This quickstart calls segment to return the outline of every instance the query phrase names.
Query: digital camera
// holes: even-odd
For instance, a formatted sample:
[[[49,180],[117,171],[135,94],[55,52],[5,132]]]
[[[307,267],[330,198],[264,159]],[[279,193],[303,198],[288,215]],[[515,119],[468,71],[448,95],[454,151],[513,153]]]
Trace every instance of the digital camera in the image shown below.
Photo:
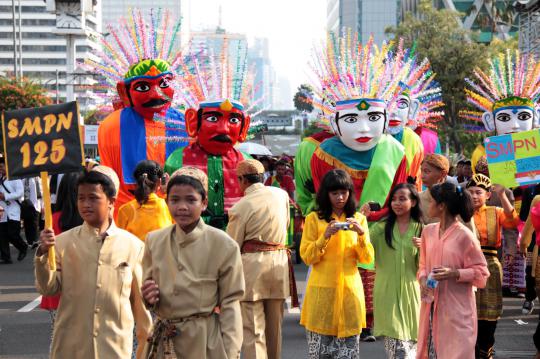
[[[340,230],[349,230],[351,226],[351,224],[347,222],[337,222],[335,223],[334,224],[335,228],[338,228]]]

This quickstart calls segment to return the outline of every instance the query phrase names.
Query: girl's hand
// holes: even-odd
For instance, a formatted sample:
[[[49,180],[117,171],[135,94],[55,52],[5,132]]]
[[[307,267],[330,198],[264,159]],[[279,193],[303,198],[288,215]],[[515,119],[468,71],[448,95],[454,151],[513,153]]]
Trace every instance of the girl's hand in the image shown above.
[[[149,305],[153,305],[159,302],[159,289],[157,283],[152,279],[146,279],[141,288],[142,295],[144,299]]]
[[[325,231],[324,235],[326,239],[328,239],[337,232],[340,230],[333,225],[336,223],[336,220],[332,220],[328,225]]]
[[[433,268],[432,273],[432,278],[438,281],[446,280],[454,278],[459,278],[459,273],[457,269],[453,269],[448,267],[441,267],[437,268]]]
[[[55,244],[55,238],[54,231],[51,229],[44,229],[40,234],[40,236],[39,240],[40,244],[38,250],[36,254],[37,256],[41,256],[47,253],[50,247],[54,246]]]
[[[369,217],[371,213],[371,209],[370,208],[369,203],[364,203],[366,204],[362,205],[359,211],[362,214],[366,217]]]
[[[412,237],[412,241],[413,245],[417,248],[420,248],[421,247],[422,239],[419,237]]]
[[[355,218],[347,218],[346,221],[351,224],[352,228],[351,229],[357,233],[358,235],[362,235],[366,232],[364,230],[359,223]]]

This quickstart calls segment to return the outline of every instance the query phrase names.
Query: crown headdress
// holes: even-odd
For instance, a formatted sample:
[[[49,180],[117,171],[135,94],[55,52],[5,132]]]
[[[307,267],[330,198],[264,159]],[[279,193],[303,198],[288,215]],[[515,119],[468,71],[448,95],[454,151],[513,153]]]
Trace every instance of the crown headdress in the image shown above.
[[[477,173],[470,179],[466,186],[467,188],[472,187],[480,187],[488,191],[491,189],[492,184],[490,178],[482,174]]]
[[[522,54],[517,50],[514,52],[507,50],[505,54],[500,54],[499,56],[489,60],[489,72],[487,74],[477,67],[474,71],[475,80],[465,79],[470,88],[465,89],[467,96],[467,102],[476,107],[477,111],[472,111],[466,110],[461,112],[462,117],[473,120],[481,121],[481,116],[483,112],[491,112],[501,107],[515,105],[533,107],[540,97],[540,63],[534,61],[534,57]]]

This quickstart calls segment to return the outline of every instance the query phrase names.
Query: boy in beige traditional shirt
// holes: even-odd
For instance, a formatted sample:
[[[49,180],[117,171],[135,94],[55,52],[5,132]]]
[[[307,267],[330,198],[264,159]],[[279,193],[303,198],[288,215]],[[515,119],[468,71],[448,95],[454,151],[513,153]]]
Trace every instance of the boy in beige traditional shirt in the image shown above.
[[[242,319],[240,309],[240,300],[244,294],[244,278],[238,245],[224,232],[205,224],[200,217],[207,204],[207,179],[205,173],[193,167],[183,167],[173,174],[167,186],[167,205],[176,224],[150,233],[145,240],[146,245],[143,264],[145,282],[142,291],[148,307],[152,307],[157,316],[151,342],[148,346],[148,358],[230,359],[239,358],[242,341]]]
[[[118,186],[118,178],[112,169],[103,166],[98,166],[78,179],[77,207],[84,221],[83,225],[63,233],[56,237],[51,229],[46,229],[41,234],[39,247],[34,261],[37,290],[44,295],[61,294],[54,330],[51,352],[51,358],[63,359],[68,358],[87,359],[102,358],[132,358],[134,319],[137,323],[137,336],[139,344],[137,352],[137,359],[141,357],[151,324],[150,314],[144,307],[140,291],[142,270],[141,265],[144,244],[129,232],[117,228],[112,218],[112,214]],[[57,271],[53,272],[49,268],[47,251],[54,244],[57,263]]]

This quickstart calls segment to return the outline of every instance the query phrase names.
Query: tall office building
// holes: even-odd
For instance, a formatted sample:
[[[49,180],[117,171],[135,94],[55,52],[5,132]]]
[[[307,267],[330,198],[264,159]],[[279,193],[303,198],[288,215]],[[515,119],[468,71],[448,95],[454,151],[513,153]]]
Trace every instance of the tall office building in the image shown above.
[[[255,85],[256,87],[253,101],[258,103],[258,107],[266,109],[272,108],[273,104],[273,89],[275,74],[270,62],[269,53],[269,42],[267,38],[256,38],[252,47],[250,46],[248,54],[248,66],[253,67],[256,75],[255,80]]]
[[[108,24],[115,24],[120,17],[124,17],[127,15],[130,8],[137,8],[143,10],[156,9],[161,8],[170,10],[173,16],[177,19],[181,19],[181,0],[103,0],[102,5],[103,21],[104,27]]]
[[[46,3],[42,0],[21,0],[22,10],[22,67],[24,76],[42,84],[53,93],[58,93],[60,100],[66,99],[66,81],[75,84],[75,95],[83,110],[93,94],[86,85],[93,81],[91,77],[82,74],[77,68],[74,74],[66,74],[66,63],[67,57],[66,38],[53,33],[56,27],[56,14],[47,12]],[[12,74],[14,67],[12,0],[0,0],[0,73]],[[76,62],[84,61],[85,58],[93,56],[92,51],[98,45],[88,36],[76,40]],[[88,34],[101,31],[99,5],[95,12],[86,16],[86,29]],[[17,49],[19,48],[18,31],[18,7],[16,7]]]
[[[349,29],[358,32],[361,41],[366,42],[372,34],[373,35],[375,43],[379,45],[385,40],[389,38],[385,33],[386,28],[397,24],[398,6],[398,0],[327,0],[327,30],[336,33]]]

